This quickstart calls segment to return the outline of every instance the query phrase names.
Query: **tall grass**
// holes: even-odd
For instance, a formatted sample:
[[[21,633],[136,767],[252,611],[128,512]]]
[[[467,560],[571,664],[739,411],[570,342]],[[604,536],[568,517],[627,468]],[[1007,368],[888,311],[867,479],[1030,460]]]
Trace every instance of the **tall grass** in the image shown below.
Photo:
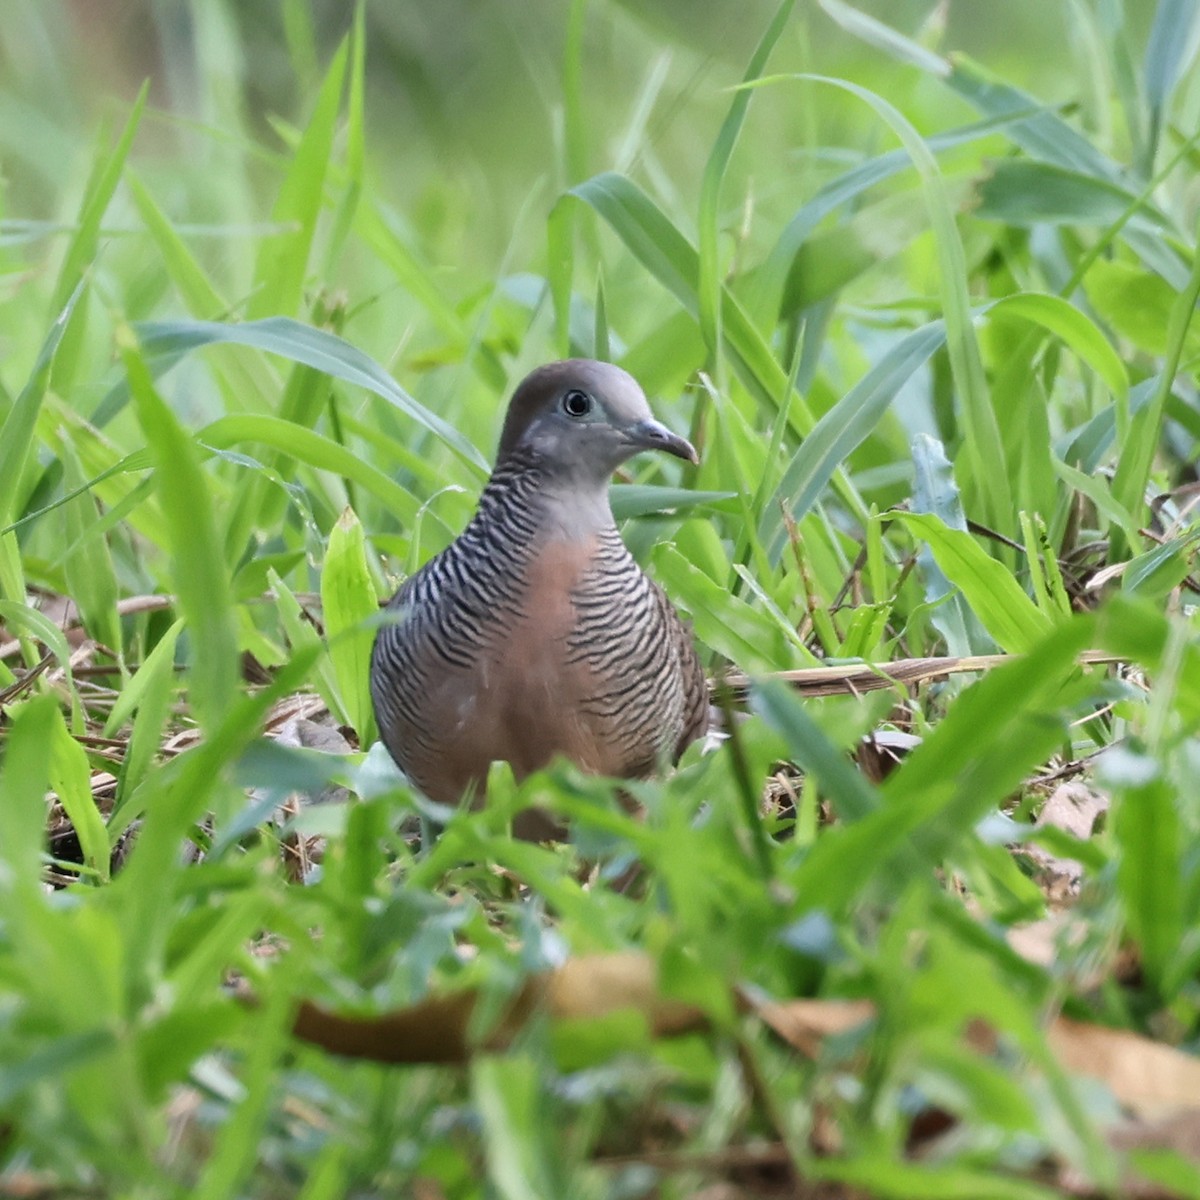
[[[896,28],[836,0],[672,27],[616,5],[572,5],[564,23],[533,7],[493,20],[494,52],[464,57],[462,83],[481,87],[477,133],[447,126],[465,99],[444,80],[450,28],[429,15],[424,50],[398,58],[393,15],[367,3],[333,40],[322,7],[286,0],[275,42],[236,4],[187,5],[182,27],[156,8],[156,76],[93,128],[71,82],[86,49],[61,10],[24,2],[0,32],[0,148],[12,166],[0,219],[0,987],[0,1186],[137,1195],[685,1196],[721,1179],[751,1190],[746,1165],[764,1145],[769,1180],[818,1195],[1050,1196],[1058,1170],[1113,1189],[1126,1164],[1105,1136],[1115,1082],[1082,1084],[1051,1049],[1046,1026],[1060,1012],[1196,1050],[1200,929],[1196,460],[1197,17],[1190,6],[1161,0],[1147,28],[1112,5],[1079,3],[1040,21],[1050,48],[1017,78],[1025,43],[1000,29],[977,61],[954,50],[970,26]],[[712,675],[750,674],[750,716],[711,754],[693,748],[672,778],[632,786],[646,818],[629,816],[607,784],[558,768],[518,785],[498,766],[485,813],[437,811],[402,787],[375,740],[364,674],[378,601],[462,528],[485,476],[507,391],[532,364],[565,353],[613,357],[642,379],[663,418],[697,441],[701,466],[638,459],[612,491],[628,543],[689,617]],[[467,1071],[347,1063],[290,1036],[298,1000],[370,1014],[473,988],[472,1037],[485,1038],[527,979],[570,958],[633,950],[650,957],[661,993],[702,1013],[709,1032],[656,1041],[635,1018],[527,1023],[505,1054],[478,1054]],[[803,699],[771,675],[801,666],[999,652],[1012,661],[954,681]],[[747,1001],[870,999],[876,1017],[807,1058],[746,1011]],[[1084,880],[1052,954],[1030,961],[1009,944],[1015,926],[1060,927],[1036,867],[1046,853],[1079,859]],[[1059,778],[1076,778],[1110,815],[1090,838],[1033,822]],[[572,844],[536,847],[510,839],[511,815],[535,799],[572,823]],[[1136,1162],[1178,1195],[1200,1195],[1194,1165],[1167,1151]],[[893,771],[860,771],[879,731],[916,742]],[[540,120],[537,162],[505,122]],[[301,717],[328,712],[320,750]],[[519,74],[518,101],[494,81]]]

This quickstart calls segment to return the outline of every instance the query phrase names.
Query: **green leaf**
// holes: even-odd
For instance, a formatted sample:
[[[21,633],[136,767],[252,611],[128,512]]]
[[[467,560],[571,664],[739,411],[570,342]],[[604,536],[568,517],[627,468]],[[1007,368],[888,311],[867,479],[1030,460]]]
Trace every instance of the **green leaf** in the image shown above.
[[[1061,297],[1045,293],[1023,292],[1002,298],[986,306],[985,310],[990,320],[999,317],[1013,317],[1026,320],[1043,328],[1057,337],[1100,377],[1119,405],[1128,405],[1129,379],[1124,363],[1096,325],[1080,310]]]
[[[848,81],[803,73],[792,78],[828,85],[847,92],[864,101],[898,138],[918,171],[936,248],[946,346],[966,434],[963,450],[977,463],[987,463],[987,469],[974,472],[988,520],[1001,531],[1013,525],[1013,507],[1004,446],[992,404],[973,325],[967,289],[967,267],[963,245],[935,156],[910,122],[891,103],[870,90]],[[833,0],[822,0],[828,9]]]
[[[564,1194],[563,1181],[556,1179],[550,1150],[551,1130],[545,1120],[541,1069],[530,1056],[510,1053],[502,1056],[484,1056],[474,1060],[471,1070],[472,1093],[483,1124],[483,1133],[488,1162],[488,1174],[502,1200],[554,1200]]]
[[[978,204],[974,212],[981,218],[1003,222],[1008,226],[1025,227],[1046,223],[1105,227],[1125,220],[1130,201],[1128,191],[1107,180],[1055,164],[1022,159],[1004,159],[994,164],[990,173],[978,186]]]
[[[1200,11],[1190,0],[1159,0],[1145,50],[1144,73],[1146,96],[1149,103],[1151,120],[1148,161],[1152,162],[1162,126],[1167,102],[1189,59],[1194,61],[1196,52],[1195,33]]]
[[[239,664],[228,569],[221,552],[207,481],[200,467],[197,447],[154,388],[151,376],[132,338],[127,336],[121,353],[140,422],[155,462],[155,486],[169,528],[172,576],[189,639],[189,692],[192,705],[202,725],[211,730],[228,710],[237,688]]]
[[[89,634],[121,658],[123,649],[120,620],[117,611],[119,589],[108,541],[98,523],[96,502],[87,492],[82,469],[72,441],[63,441],[64,482],[77,496],[63,507],[66,551],[65,566],[69,593],[76,604],[82,621]]]
[[[369,684],[371,652],[376,629],[369,623],[380,611],[367,560],[363,529],[352,509],[345,509],[331,531],[321,578],[321,594],[328,648],[343,705],[361,746],[369,746],[376,736]]]
[[[889,517],[901,520],[930,546],[937,564],[945,575],[963,594],[968,604],[1000,647],[1009,653],[1025,653],[1052,629],[1051,619],[1039,609],[1020,587],[1007,567],[987,555],[968,533],[947,528],[941,520],[929,514],[893,513]]]
[[[1084,290],[1090,304],[1104,321],[1139,350],[1159,357],[1166,352],[1172,311],[1179,298],[1179,292],[1159,276],[1138,265],[1129,262],[1100,260],[1093,264],[1084,280]],[[1192,327],[1186,336],[1185,353],[1190,358],[1200,354],[1200,331]]]
[[[30,377],[0,425],[0,525],[8,526],[15,515],[22,475],[35,443],[34,433],[54,358],[82,293],[82,283],[68,297],[41,347]]]
[[[1037,652],[997,668],[957,695],[944,718],[881,785],[879,804],[871,814],[845,828],[827,831],[817,842],[796,884],[836,917],[873,879],[888,896],[898,895],[912,878],[926,878],[931,864],[943,861],[962,839],[973,837],[975,824],[1000,803],[1060,743],[1071,708],[1093,694],[1099,686],[1081,673],[1075,662],[1093,632],[1090,622],[1080,619],[1063,626],[1037,645]]]
[[[1172,390],[1183,356],[1189,330],[1200,302],[1200,253],[1193,260],[1187,284],[1173,301],[1167,326],[1167,338],[1163,365],[1149,403],[1131,415],[1129,429],[1113,481],[1113,493],[1116,500],[1139,519],[1146,506],[1145,494],[1156,450],[1161,441],[1167,399]],[[1117,562],[1123,550],[1120,538],[1114,538],[1110,547],[1110,559]],[[1200,236],[1200,219],[1196,231]]]
[[[76,684],[71,664],[71,650],[64,633],[55,622],[39,611],[27,605],[0,599],[0,619],[20,634],[30,634],[43,642],[56,659],[64,674],[71,698],[72,725],[82,732],[84,722]]]
[[[669,544],[657,546],[653,556],[654,572],[672,597],[690,616],[698,639],[748,671],[778,669],[789,662],[795,652],[784,650],[785,643],[774,621],[735,596],[686,559]]]
[[[1152,599],[1161,599],[1179,585],[1189,572],[1197,543],[1200,539],[1200,532],[1194,532],[1186,536],[1170,539],[1135,557],[1126,564],[1122,577],[1122,587],[1124,591],[1143,595]]]
[[[168,628],[122,691],[113,707],[105,727],[105,735],[111,737],[136,712],[119,774],[117,798],[109,818],[109,837],[112,844],[131,823],[142,815],[143,809],[132,801],[138,789],[154,765],[176,693],[175,655],[178,637],[183,628],[183,621],[177,620]]]
[[[109,879],[110,851],[108,832],[96,804],[91,789],[89,764],[83,747],[71,736],[61,715],[56,708],[46,744],[49,758],[49,780],[77,836],[85,864],[95,872],[102,883]]]
[[[880,800],[876,791],[852,763],[842,747],[833,744],[820,727],[806,711],[800,697],[780,680],[767,679],[755,684],[751,696],[752,709],[785,738],[791,759],[806,772],[815,775],[823,793],[834,805],[839,819],[851,823],[865,818],[879,807]]]
[[[1163,774],[1161,761],[1136,744],[1111,747],[1104,756],[1103,781],[1114,792],[1114,835],[1120,848],[1117,877],[1127,923],[1142,952],[1142,962],[1148,977],[1161,995],[1168,995],[1168,979],[1180,954],[1183,919],[1181,884],[1182,835],[1176,790]]]
[[[682,513],[701,506],[718,506],[728,508],[727,502],[735,498],[737,493],[726,491],[709,491],[649,485],[622,484],[613,486],[610,490],[610,504],[615,518],[620,521],[648,515],[672,512]]]
[[[228,311],[229,305],[217,290],[169,218],[158,205],[148,188],[131,169],[127,169],[125,179],[139,214],[153,240],[157,252],[169,276],[182,297],[189,312],[202,318],[216,318]]]
[[[315,468],[334,472],[360,485],[401,521],[410,522],[415,520],[420,504],[413,495],[358,455],[323,435],[281,418],[248,414],[221,417],[198,432],[197,440],[203,446],[219,449],[256,444],[268,446]]]
[[[271,221],[287,230],[265,238],[261,244],[254,271],[254,290],[246,310],[250,318],[292,315],[299,310],[307,265],[324,196],[325,177],[332,151],[348,52],[348,42],[344,40],[335,53],[316,100],[313,114],[295,152],[271,212]]]
[[[111,153],[97,159],[74,228],[74,232],[62,261],[51,304],[51,312],[58,313],[70,306],[70,298],[78,292],[85,270],[95,259],[99,244],[101,223],[118,185],[144,109],[150,85],[148,79],[140,88],[125,125]]]
[[[432,433],[482,476],[489,473],[485,458],[455,428],[414,400],[374,360],[336,335],[287,318],[272,318],[240,324],[195,321],[145,322],[134,327],[147,354],[177,357],[201,346],[226,343],[249,346],[306,365],[367,390],[389,402]]]
[[[734,99],[710,151],[701,185],[698,221],[697,310],[701,330],[712,355],[717,355],[721,350],[722,284],[724,273],[719,260],[720,206],[721,186],[749,107],[751,92],[743,87],[735,92]],[[794,7],[794,0],[782,0],[758,43],[744,76],[743,83],[755,80],[761,75]]]
[[[939,320],[907,334],[881,357],[868,373],[818,421],[786,468],[776,492],[798,522],[810,510],[839,465],[874,429],[903,385],[945,341],[945,327]],[[778,563],[786,543],[786,531],[779,503],[765,504],[759,526],[759,538],[767,547],[773,565]]]
[[[24,905],[43,902],[40,893],[46,815],[45,794],[49,783],[51,764],[47,749],[61,720],[54,697],[44,696],[30,700],[16,713],[6,737],[0,776],[0,861],[5,866],[0,872],[0,893],[8,896],[6,903]]]

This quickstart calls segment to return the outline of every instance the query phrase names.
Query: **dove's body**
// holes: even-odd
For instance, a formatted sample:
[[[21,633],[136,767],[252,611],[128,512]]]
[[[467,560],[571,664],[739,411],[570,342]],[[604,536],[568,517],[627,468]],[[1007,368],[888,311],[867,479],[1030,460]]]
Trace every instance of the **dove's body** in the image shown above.
[[[582,360],[543,367],[523,383],[513,398],[497,465],[470,523],[459,538],[411,577],[390,604],[397,618],[378,635],[372,661],[372,690],[383,741],[409,778],[432,799],[451,804],[484,782],[490,762],[506,759],[521,778],[561,754],[590,772],[623,777],[643,777],[677,756],[706,726],[707,698],[704,675],[690,638],[663,592],[639,568],[619,537],[608,502],[607,482],[616,465],[641,448],[663,448],[682,457],[694,457],[691,446],[652,420],[640,387],[615,367]],[[564,407],[565,403],[588,411],[573,417]]]

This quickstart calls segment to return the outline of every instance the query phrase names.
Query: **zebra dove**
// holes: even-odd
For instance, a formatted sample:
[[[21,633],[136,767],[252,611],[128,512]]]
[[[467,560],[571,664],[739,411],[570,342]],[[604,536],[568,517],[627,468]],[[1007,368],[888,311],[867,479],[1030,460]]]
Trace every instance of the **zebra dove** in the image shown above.
[[[479,804],[490,762],[506,759],[520,779],[561,754],[589,772],[625,778],[645,777],[677,757],[706,727],[708,708],[704,673],[691,639],[667,597],[639,568],[618,534],[608,499],[609,479],[617,467],[643,449],[657,449],[695,463],[695,448],[654,419],[642,390],[631,376],[612,364],[570,359],[537,368],[519,385],[510,402],[492,475],[463,534],[406,581],[388,605],[394,619],[380,630],[372,650],[371,689],[382,740],[410,781],[435,802],[456,803],[470,790]],[[516,829],[523,836],[544,836],[551,826],[535,817]]]

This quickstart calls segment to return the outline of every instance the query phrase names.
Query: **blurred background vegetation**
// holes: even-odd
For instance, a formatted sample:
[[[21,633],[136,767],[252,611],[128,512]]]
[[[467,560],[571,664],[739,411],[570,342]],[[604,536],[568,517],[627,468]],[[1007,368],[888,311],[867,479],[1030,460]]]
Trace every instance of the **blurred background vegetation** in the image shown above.
[[[1127,1077],[1090,1082],[1049,1043],[1057,1013],[1128,1032],[1127,1062],[1167,1061],[1192,1119],[1200,1014],[1200,648],[1196,627],[1196,335],[1200,21],[1193,0],[982,0],[777,3],[307,0],[0,0],[0,1189],[22,1194],[494,1197],[765,1195],[951,1197],[1117,1195],[1127,1147],[1108,1137]],[[707,666],[763,675],[824,660],[1010,652],[1018,658],[972,681],[798,700],[775,680],[756,688],[739,747],[690,754],[671,779],[635,784],[646,820],[631,819],[606,784],[558,769],[520,786],[498,774],[485,812],[447,814],[440,839],[409,836],[420,804],[381,763],[365,698],[365,656],[379,599],[462,528],[486,473],[509,388],[529,368],[568,350],[621,360],[644,382],[661,416],[701,444],[700,467],[638,459],[613,493],[626,540],[691,619]],[[517,1047],[456,1072],[347,1063],[290,1037],[297,997],[370,1013],[478,987],[491,1017],[532,973],[611,952],[653,964],[656,985],[705,1014],[709,1033],[666,1043],[618,1021],[524,1030]],[[869,1001],[878,1017],[814,1048],[739,1012],[763,1000]],[[576,842],[551,848],[513,843],[507,820],[534,797],[572,821]],[[320,755],[276,736],[294,711],[320,715],[337,749]],[[1194,1163],[1168,1152],[1150,1164],[1171,1195],[1200,1196]],[[1043,820],[1067,780],[1092,807],[1086,827]],[[766,76],[815,73],[849,86],[779,78],[737,91],[759,46]],[[878,729],[904,752],[860,773]],[[643,890],[608,887],[636,860]],[[291,793],[319,794],[348,788],[297,813]]]

